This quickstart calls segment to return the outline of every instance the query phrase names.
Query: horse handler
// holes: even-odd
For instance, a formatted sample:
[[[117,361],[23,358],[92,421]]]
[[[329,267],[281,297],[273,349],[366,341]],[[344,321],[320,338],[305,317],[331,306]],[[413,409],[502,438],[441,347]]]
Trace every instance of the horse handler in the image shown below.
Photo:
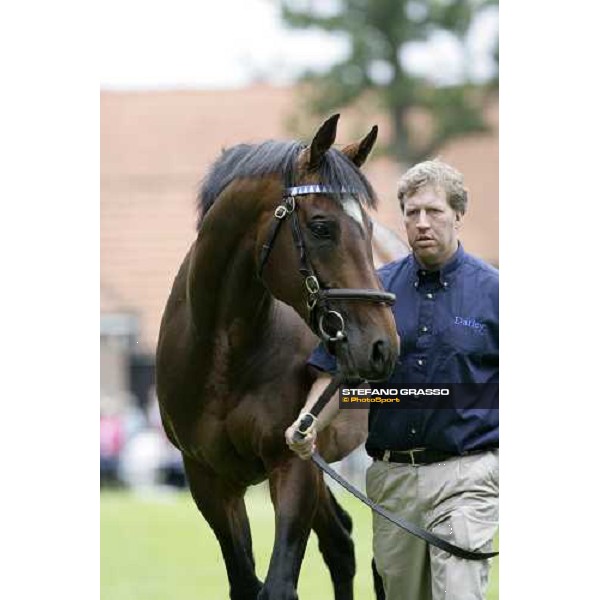
[[[374,459],[366,475],[366,493],[374,502],[459,546],[475,551],[490,551],[498,525],[498,409],[490,407],[484,396],[499,381],[498,318],[498,270],[465,252],[457,236],[468,203],[461,173],[439,160],[418,163],[401,177],[398,194],[412,254],[378,270],[384,290],[397,294],[393,310],[402,349],[390,380],[376,385],[382,388],[410,384],[469,384],[474,393],[463,406],[458,399],[450,408],[389,407],[373,404],[369,407],[369,428],[365,451]],[[382,577],[387,600],[484,600],[491,561],[474,561],[458,558],[428,545],[374,513],[373,522],[373,550],[377,571]],[[314,427],[302,441],[292,440],[304,413],[309,412],[336,369],[336,361],[321,344],[310,357],[309,363],[323,372],[313,386],[300,417],[285,431],[287,445],[304,460],[314,452],[317,432],[326,427],[340,408],[336,397],[323,409]]]

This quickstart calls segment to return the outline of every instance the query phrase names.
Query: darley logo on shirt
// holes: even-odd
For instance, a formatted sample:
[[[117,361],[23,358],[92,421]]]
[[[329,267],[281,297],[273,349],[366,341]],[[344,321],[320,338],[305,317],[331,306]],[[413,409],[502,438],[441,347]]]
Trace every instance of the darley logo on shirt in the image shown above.
[[[478,334],[483,335],[486,329],[486,325],[472,318],[466,318],[458,316],[455,316],[453,324],[470,328],[471,329]]]

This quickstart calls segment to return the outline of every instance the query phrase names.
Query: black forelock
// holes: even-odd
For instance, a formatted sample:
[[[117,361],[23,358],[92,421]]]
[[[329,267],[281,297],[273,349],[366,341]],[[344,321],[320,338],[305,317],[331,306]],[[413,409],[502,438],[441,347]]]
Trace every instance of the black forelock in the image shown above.
[[[213,205],[222,191],[234,180],[241,177],[260,177],[275,174],[280,175],[285,186],[300,185],[306,182],[296,180],[294,176],[298,157],[305,145],[296,141],[268,141],[258,144],[240,144],[223,151],[221,155],[213,164],[203,181],[197,198],[198,220],[198,229],[203,218]],[[347,190],[364,205],[372,208],[376,207],[377,199],[372,187],[366,178],[344,154],[336,149],[330,149],[325,153],[319,169],[320,183],[336,190],[340,190],[340,194],[332,194],[341,201],[343,197],[341,193],[342,189]]]

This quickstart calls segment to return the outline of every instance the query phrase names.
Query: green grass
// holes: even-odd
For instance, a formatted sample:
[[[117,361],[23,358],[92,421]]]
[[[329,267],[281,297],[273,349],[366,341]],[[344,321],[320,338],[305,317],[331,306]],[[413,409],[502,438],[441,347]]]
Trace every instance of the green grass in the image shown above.
[[[210,528],[196,509],[188,493],[164,494],[141,496],[119,491],[101,493],[101,600],[228,600],[228,584],[219,546]],[[340,492],[335,495],[353,518],[358,567],[355,583],[355,597],[359,600],[374,600],[370,568],[371,552],[371,512],[346,492]],[[255,558],[259,577],[264,580],[271,552],[274,529],[273,511],[267,491],[261,486],[250,489],[246,497],[247,509],[251,522]],[[300,577],[299,598],[322,600],[334,598],[329,576],[319,553],[315,536],[311,534]],[[494,559],[488,600],[498,600],[498,560]]]

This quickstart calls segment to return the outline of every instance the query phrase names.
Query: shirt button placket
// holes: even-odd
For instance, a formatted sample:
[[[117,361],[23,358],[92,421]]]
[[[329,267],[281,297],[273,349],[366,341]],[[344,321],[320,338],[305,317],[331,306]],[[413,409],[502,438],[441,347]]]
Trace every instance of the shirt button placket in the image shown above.
[[[417,331],[417,356],[413,359],[414,379],[414,383],[425,383],[427,375],[425,367],[426,363],[427,354],[430,350],[431,340],[431,335],[434,319],[434,310],[435,304],[431,301],[433,298],[433,293],[429,290],[423,290],[421,294],[421,298]]]

